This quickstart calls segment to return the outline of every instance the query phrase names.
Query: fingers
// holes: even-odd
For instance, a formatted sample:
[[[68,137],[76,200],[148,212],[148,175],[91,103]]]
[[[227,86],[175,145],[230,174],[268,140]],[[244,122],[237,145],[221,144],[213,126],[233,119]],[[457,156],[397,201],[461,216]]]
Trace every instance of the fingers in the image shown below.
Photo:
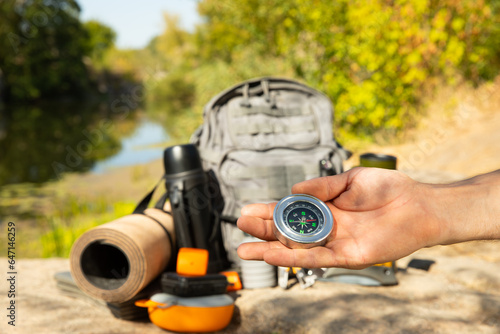
[[[276,203],[272,203],[266,204],[259,203],[257,204],[252,204],[244,206],[241,211],[241,215],[244,216],[250,216],[259,217],[266,220],[269,220],[273,218],[273,214],[274,208],[276,205]]]
[[[278,241],[273,241],[271,242],[254,242],[244,243],[239,246],[237,250],[237,253],[240,258],[246,260],[263,260],[264,253],[272,249],[277,248],[287,248]]]
[[[272,226],[274,224],[272,220],[264,220],[260,218],[251,216],[243,216],[238,219],[237,224],[238,228],[244,232],[254,236],[259,239],[269,241],[276,240],[276,237],[274,235]]]
[[[276,203],[272,203],[270,204],[253,204],[243,207],[241,211],[242,215],[237,221],[237,225],[239,229],[262,240],[276,240],[273,231],[273,211]]]
[[[351,171],[337,175],[317,178],[305,181],[295,184],[292,188],[292,193],[301,193],[308,194],[314,196],[323,201],[328,201],[334,199],[347,189],[349,182]]]
[[[331,249],[324,247],[316,247],[309,249],[292,249],[285,246],[278,241],[271,242],[253,242],[241,244],[237,251],[239,257],[245,260],[263,260],[267,263],[277,266],[290,267],[314,268],[337,267],[362,268],[368,266],[365,264],[346,261],[346,258],[337,254]]]
[[[323,247],[316,247],[309,249],[273,248],[263,254],[263,260],[270,264],[287,267],[317,268],[338,266],[338,262],[334,254],[330,249]]]

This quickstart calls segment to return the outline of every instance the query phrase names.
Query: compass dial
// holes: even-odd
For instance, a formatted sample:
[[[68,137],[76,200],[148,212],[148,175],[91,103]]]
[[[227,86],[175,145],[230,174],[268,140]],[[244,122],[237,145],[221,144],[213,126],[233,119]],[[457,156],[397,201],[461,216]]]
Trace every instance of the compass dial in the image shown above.
[[[320,230],[324,225],[324,216],[317,207],[313,204],[309,202],[303,201],[297,201],[286,208],[283,213],[284,219],[287,224],[291,230],[299,234],[307,235],[312,234]]]
[[[278,202],[274,210],[273,218],[274,222],[273,229],[276,238],[285,245],[292,248],[309,248],[324,245],[333,228],[334,220],[331,212],[325,203],[312,196],[304,194],[293,194],[282,199]]]

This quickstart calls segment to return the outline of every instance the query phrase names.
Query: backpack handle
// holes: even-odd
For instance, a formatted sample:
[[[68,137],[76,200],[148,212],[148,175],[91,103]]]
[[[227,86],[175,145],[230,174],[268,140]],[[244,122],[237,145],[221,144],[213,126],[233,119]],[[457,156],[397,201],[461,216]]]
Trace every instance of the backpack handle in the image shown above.
[[[243,93],[243,98],[240,104],[241,107],[245,107],[250,108],[251,106],[249,99],[249,85],[248,83],[243,86],[242,95]]]
[[[283,90],[300,91],[307,94],[314,95],[320,95],[324,96],[324,94],[310,87],[292,80],[286,79],[264,77],[257,79],[249,80],[234,86],[222,92],[216,96],[205,106],[204,111],[211,110],[216,106],[224,104],[235,97],[242,96],[243,100],[240,104],[244,107],[251,107],[248,97],[262,93],[266,96],[266,90],[267,88],[270,103],[272,98],[270,92],[273,90]]]

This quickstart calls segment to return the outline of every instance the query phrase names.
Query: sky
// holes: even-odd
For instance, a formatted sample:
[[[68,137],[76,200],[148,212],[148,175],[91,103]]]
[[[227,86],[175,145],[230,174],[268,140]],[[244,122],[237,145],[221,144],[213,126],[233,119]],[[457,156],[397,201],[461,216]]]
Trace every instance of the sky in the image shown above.
[[[161,33],[164,27],[162,12],[166,11],[170,13],[179,15],[181,22],[181,27],[189,31],[193,31],[195,25],[201,21],[201,20],[196,10],[197,0],[140,0],[136,1],[126,0],[78,0],[82,10],[81,15],[82,21],[95,19],[111,27],[117,34],[116,46],[120,48],[142,48],[146,46],[153,37]]]

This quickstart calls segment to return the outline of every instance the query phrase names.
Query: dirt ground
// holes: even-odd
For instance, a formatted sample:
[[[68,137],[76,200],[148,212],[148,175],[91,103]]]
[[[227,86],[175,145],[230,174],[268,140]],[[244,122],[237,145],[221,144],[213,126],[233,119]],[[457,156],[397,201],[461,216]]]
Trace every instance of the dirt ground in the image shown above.
[[[297,284],[288,290],[274,288],[243,290],[233,294],[236,307],[231,323],[222,333],[481,333],[500,333],[500,241],[469,243],[421,250],[397,262],[397,277],[399,284],[391,287],[367,287],[340,283],[318,282],[312,287],[304,290]],[[431,106],[429,117],[421,123],[414,138],[399,145],[370,147],[369,151],[397,155],[400,169],[419,181],[434,183],[449,182],[500,168],[500,121],[498,84],[467,95],[457,91]],[[16,312],[16,327],[7,325],[8,305],[7,258],[0,258],[0,268],[4,268],[0,286],[1,333],[167,333],[148,322],[133,322],[115,319],[106,308],[91,302],[62,295],[56,288],[53,274],[70,269],[68,259],[17,259]],[[95,190],[115,197],[117,179],[130,180],[131,174],[140,172],[144,175],[135,187],[148,189],[162,170],[160,161],[140,167],[119,169],[111,175],[87,175],[70,179],[68,189],[81,190],[90,182],[100,185]],[[435,261],[429,271],[407,268],[408,261],[415,258]],[[347,165],[356,165],[358,161],[355,155]]]
[[[396,263],[400,269],[397,274],[398,285],[390,287],[367,287],[340,283],[318,282],[311,288],[303,289],[297,284],[285,291],[279,287],[239,291],[233,294],[236,307],[231,323],[222,333],[308,333],[312,334],[331,333],[500,333],[500,245],[496,242],[480,242],[454,247],[438,247],[422,250]],[[56,272],[69,270],[68,259],[27,259],[18,261],[17,309],[16,328],[8,326],[5,315],[0,325],[1,333],[83,333],[165,333],[165,331],[148,322],[132,322],[114,318],[106,308],[85,300],[72,298],[61,294],[56,287],[53,276]],[[405,269],[408,261],[414,258],[436,261],[428,272],[412,268]],[[4,315],[8,304],[6,296],[2,294],[0,301]],[[2,291],[6,291],[5,280],[2,280]],[[1,258],[0,263],[7,263],[6,258]]]

